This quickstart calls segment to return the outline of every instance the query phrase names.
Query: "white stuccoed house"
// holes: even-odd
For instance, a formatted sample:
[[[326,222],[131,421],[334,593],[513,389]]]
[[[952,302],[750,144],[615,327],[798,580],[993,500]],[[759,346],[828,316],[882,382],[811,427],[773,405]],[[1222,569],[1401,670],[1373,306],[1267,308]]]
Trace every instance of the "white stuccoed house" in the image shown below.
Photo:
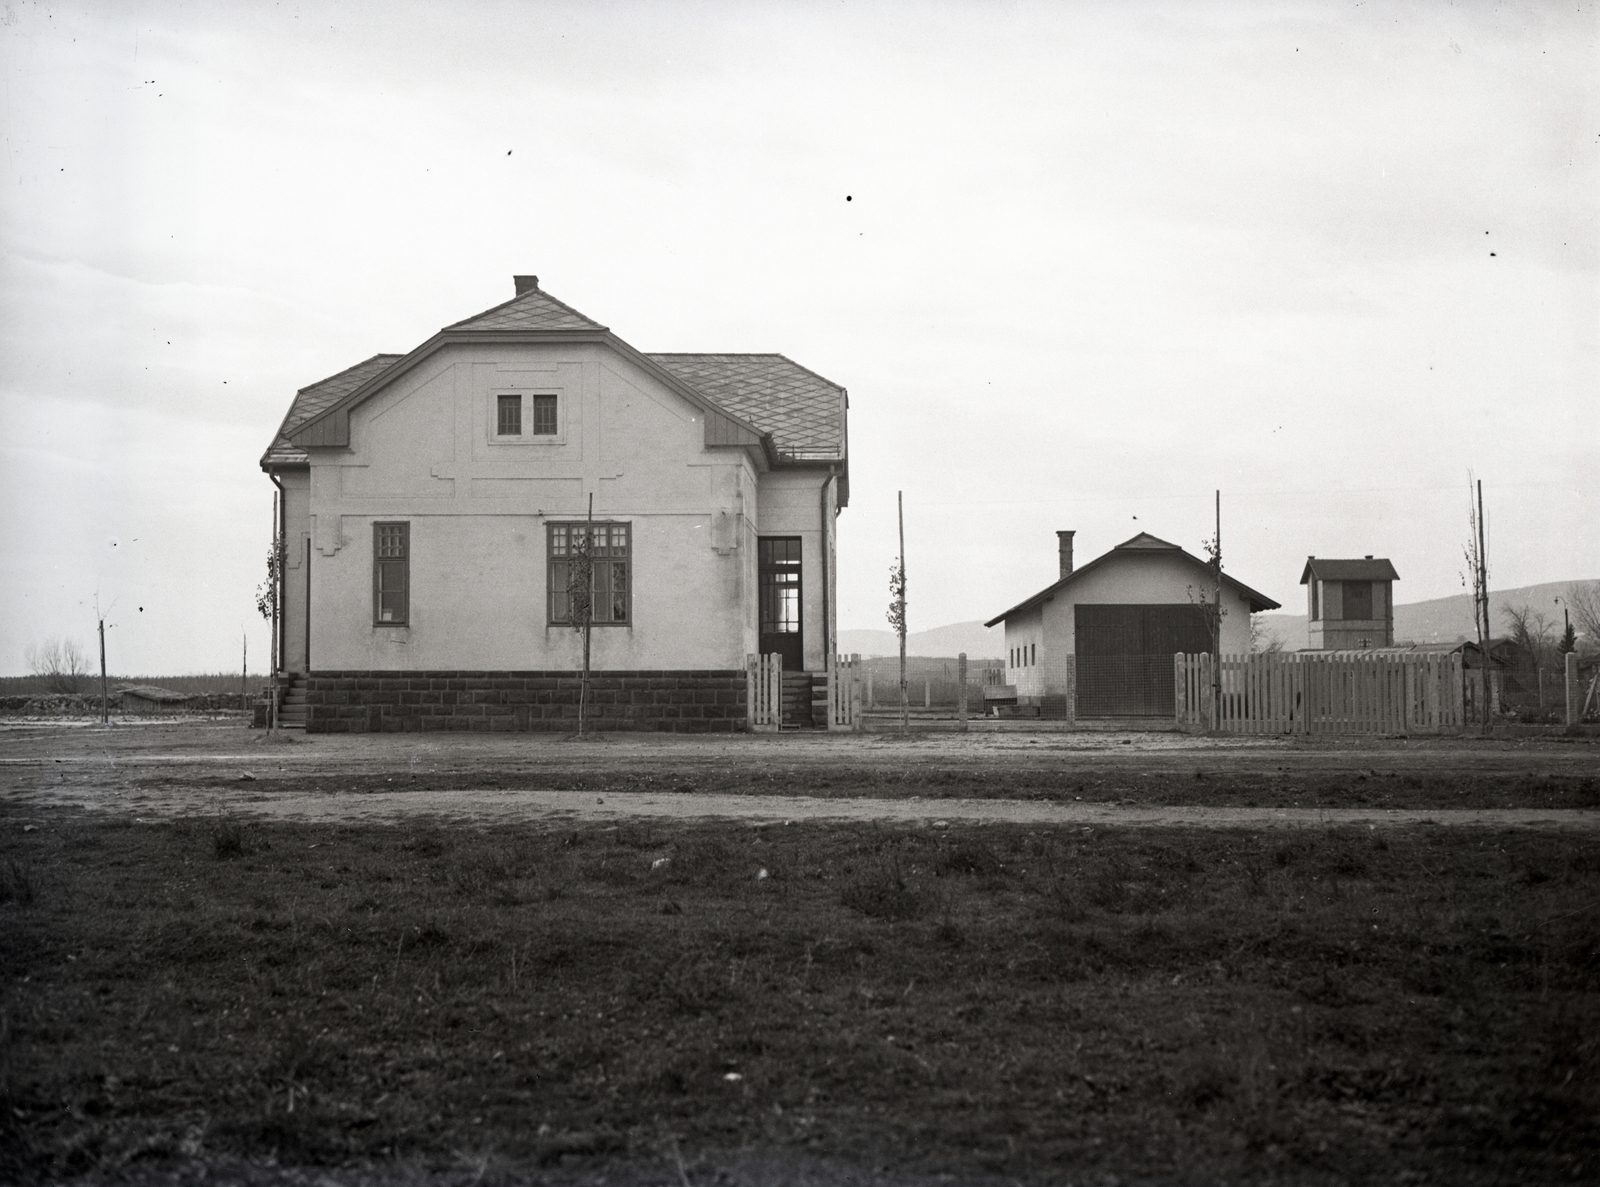
[[[847,391],[779,354],[646,354],[540,289],[536,276],[517,276],[512,300],[443,329],[408,354],[378,354],[298,392],[260,466],[282,490],[283,575],[280,665],[310,731],[566,729],[575,711],[582,639],[570,620],[567,568],[574,545],[593,532],[592,720],[604,728],[739,730],[745,723],[745,666],[749,654],[781,654],[786,674],[823,678],[834,654],[836,519],[849,497]]]

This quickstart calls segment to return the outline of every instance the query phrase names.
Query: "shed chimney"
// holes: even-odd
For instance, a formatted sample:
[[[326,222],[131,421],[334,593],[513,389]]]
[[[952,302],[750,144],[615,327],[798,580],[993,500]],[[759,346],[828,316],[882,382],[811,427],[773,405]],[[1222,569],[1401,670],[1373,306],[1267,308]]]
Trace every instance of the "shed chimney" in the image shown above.
[[[529,291],[538,289],[538,277],[534,275],[514,275],[515,295],[519,296]]]
[[[1075,530],[1057,530],[1059,546],[1059,577],[1064,579],[1072,573],[1074,568],[1073,551],[1073,538],[1075,534]]]

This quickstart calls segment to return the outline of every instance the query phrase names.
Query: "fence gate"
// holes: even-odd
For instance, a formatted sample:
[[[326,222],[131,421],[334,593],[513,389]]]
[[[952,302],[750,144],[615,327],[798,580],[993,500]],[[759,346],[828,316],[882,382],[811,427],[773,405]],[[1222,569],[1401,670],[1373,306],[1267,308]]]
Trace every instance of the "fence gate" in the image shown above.
[[[848,730],[858,728],[861,708],[861,696],[859,682],[859,655],[837,655],[828,675],[828,696],[829,714],[827,726],[830,730]]]
[[[778,653],[747,656],[747,722],[752,731],[776,731],[781,727],[783,694],[782,657]]]

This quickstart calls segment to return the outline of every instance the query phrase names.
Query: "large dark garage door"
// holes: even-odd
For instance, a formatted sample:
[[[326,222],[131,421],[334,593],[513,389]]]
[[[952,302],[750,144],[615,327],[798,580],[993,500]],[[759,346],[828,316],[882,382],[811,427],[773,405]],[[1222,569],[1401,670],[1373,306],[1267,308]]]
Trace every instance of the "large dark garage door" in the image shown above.
[[[1190,604],[1118,605],[1077,604],[1075,612],[1077,716],[1082,717],[1168,717],[1174,713],[1174,652],[1198,653],[1210,651],[1210,635],[1200,608]]]

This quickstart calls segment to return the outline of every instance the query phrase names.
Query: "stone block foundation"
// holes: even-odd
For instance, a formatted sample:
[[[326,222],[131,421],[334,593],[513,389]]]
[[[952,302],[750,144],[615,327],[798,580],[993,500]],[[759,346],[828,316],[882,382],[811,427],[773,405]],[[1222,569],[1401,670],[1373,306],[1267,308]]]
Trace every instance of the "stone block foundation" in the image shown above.
[[[311,673],[306,679],[307,733],[415,732],[422,731],[523,732],[536,731],[569,732],[576,728],[581,677],[573,672],[447,671],[331,671]],[[586,729],[690,732],[732,732],[746,729],[747,674],[740,670],[701,670],[697,671],[608,671],[591,673]]]

